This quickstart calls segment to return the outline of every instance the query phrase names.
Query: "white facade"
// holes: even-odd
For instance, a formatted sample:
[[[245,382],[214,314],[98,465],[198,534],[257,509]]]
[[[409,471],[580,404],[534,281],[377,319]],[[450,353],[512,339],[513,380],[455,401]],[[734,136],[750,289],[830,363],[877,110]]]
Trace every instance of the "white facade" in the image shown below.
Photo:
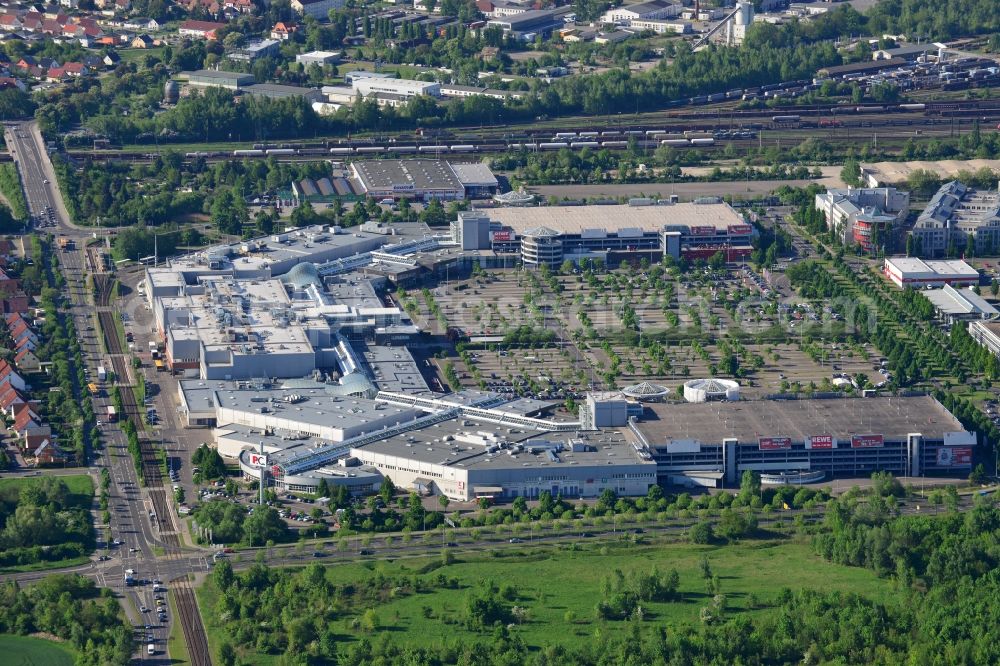
[[[941,287],[947,284],[959,286],[978,286],[980,276],[977,270],[962,260],[926,261],[911,257],[891,257],[885,259],[883,270],[884,275],[900,288],[916,288]]]
[[[600,22],[609,24],[626,23],[634,20],[651,19],[666,19],[680,16],[682,9],[682,5],[652,0],[654,1],[622,6],[609,10],[601,17]]]
[[[635,30],[642,31],[650,31],[656,34],[686,34],[692,31],[691,24],[683,21],[675,21],[655,19],[635,19],[628,22],[629,27]]]
[[[430,82],[402,79],[362,78],[354,80],[353,85],[354,90],[366,97],[379,93],[384,93],[398,95],[405,97],[412,97],[420,95],[427,95],[439,98],[441,84],[436,82]]]
[[[642,496],[657,482],[655,462],[638,460],[630,464],[618,462],[612,465],[600,460],[572,465],[564,464],[545,466],[525,465],[513,458],[495,465],[468,468],[424,462],[412,458],[384,454],[372,447],[351,450],[351,454],[364,464],[374,467],[400,488],[414,488],[417,483],[432,482],[434,494],[442,494],[456,501],[469,501],[483,495],[492,496],[537,498],[543,490],[567,498],[596,498],[607,488],[621,496]]]

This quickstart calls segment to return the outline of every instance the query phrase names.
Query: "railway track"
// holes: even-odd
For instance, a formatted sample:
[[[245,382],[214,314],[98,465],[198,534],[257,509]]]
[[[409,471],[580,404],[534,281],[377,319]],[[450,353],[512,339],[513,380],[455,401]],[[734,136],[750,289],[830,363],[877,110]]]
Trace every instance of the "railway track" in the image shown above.
[[[110,309],[114,286],[114,279],[109,273],[93,273],[99,321],[121,396],[122,410],[120,417],[132,423],[139,435],[141,468],[144,483],[153,506],[154,520],[164,546],[165,556],[169,558],[179,557],[181,544],[176,528],[172,522],[168,496],[169,488],[164,485],[162,468],[152,441],[146,436],[142,405],[138,404],[129,377],[128,356],[118,333],[116,313]],[[177,584],[175,591],[175,609],[181,625],[192,666],[211,666],[211,657],[204,628],[192,589],[185,576],[172,582]]]
[[[273,149],[196,151],[183,154],[188,162],[199,159],[212,163],[251,159],[271,159],[286,163],[310,162],[325,159],[373,158],[391,156],[405,158],[419,157],[433,159],[526,151],[531,152],[555,151],[560,149],[625,151],[635,147],[642,150],[651,150],[664,145],[710,153],[731,145],[737,149],[755,148],[761,140],[818,138],[833,143],[851,143],[876,135],[880,138],[923,136],[946,136],[971,131],[974,121],[989,129],[1000,119],[1000,109],[980,113],[975,117],[918,117],[887,113],[874,117],[825,118],[803,117],[793,123],[747,122],[724,116],[715,117],[715,122],[645,124],[597,132],[566,127],[564,131],[530,131],[524,134],[500,136],[488,131],[475,135],[454,135],[430,142],[403,138],[380,142],[352,140],[326,147],[307,146]],[[80,161],[150,163],[158,158],[158,153],[127,151],[72,151],[71,156]]]
[[[211,658],[206,636],[199,614],[196,599],[187,576],[183,576],[172,581],[177,612],[185,636],[189,659],[192,666],[211,666]]]

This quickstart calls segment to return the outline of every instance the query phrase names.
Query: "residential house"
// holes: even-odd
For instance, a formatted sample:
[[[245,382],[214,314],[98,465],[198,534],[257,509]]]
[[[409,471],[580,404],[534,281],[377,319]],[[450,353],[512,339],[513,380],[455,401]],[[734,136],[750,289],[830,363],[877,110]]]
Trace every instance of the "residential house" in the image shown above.
[[[41,364],[39,360],[32,350],[25,348],[18,351],[15,355],[15,362],[18,368],[23,372],[36,372],[41,368]]]
[[[46,424],[31,422],[26,425],[22,431],[18,433],[19,444],[24,452],[33,452],[46,441],[51,441],[52,435],[52,430],[50,426]]]
[[[270,35],[271,39],[281,41],[287,41],[292,38],[297,31],[297,26],[293,24],[288,24],[278,21],[272,29]]]
[[[22,28],[22,23],[16,14],[5,13],[0,16],[0,30],[8,32],[16,32]]]
[[[8,388],[0,394],[0,411],[9,418],[13,418],[14,405],[29,402],[23,393],[12,387],[8,386]]]
[[[132,30],[137,30],[153,32],[160,30],[161,27],[159,23],[154,19],[142,17],[130,18],[123,23],[124,28]]]
[[[246,14],[252,14],[256,8],[251,0],[224,0],[223,6],[227,13]]]
[[[121,62],[121,58],[117,53],[112,51],[105,54],[103,58],[103,62],[107,67],[112,68],[117,66]]]
[[[46,440],[38,447],[34,451],[35,464],[39,466],[60,465],[65,464],[66,457],[63,451],[52,441]]]
[[[219,14],[223,10],[219,0],[186,0],[185,5],[189,12],[193,12],[200,9],[210,15],[215,16]]]
[[[12,77],[4,76],[0,78],[0,89],[11,88],[17,88],[22,91],[26,91],[27,87],[22,80]],[[1,262],[0,265],[4,265]]]
[[[37,334],[29,328],[23,322],[10,330],[10,334],[13,345],[17,351],[26,347],[33,351],[37,346],[39,342]]]
[[[177,32],[181,36],[211,40],[216,39],[218,31],[226,27],[225,23],[192,20],[188,20],[181,23]]]
[[[14,418],[11,430],[16,433],[19,437],[23,437],[25,432],[29,426],[38,426],[41,422],[41,418],[30,404],[26,403],[20,405],[16,405],[13,409]]]
[[[155,40],[150,36],[146,34],[136,36],[130,43],[130,47],[138,49],[143,49],[152,48],[155,44]]]
[[[17,373],[15,369],[8,361],[0,359],[0,386],[6,384],[18,390],[22,391],[26,390],[26,384],[21,375]]]

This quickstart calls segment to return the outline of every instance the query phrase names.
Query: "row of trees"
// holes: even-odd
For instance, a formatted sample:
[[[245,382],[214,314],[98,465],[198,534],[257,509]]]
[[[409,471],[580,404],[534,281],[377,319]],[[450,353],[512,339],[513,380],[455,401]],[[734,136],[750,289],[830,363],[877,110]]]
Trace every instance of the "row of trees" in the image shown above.
[[[49,389],[43,393],[41,415],[60,435],[60,446],[79,464],[86,462],[88,449],[96,437],[92,402],[84,388],[87,384],[79,339],[73,320],[61,307],[66,289],[65,279],[59,269],[58,256],[52,249],[52,237],[35,235],[30,237],[32,264],[19,266],[23,286],[27,293],[37,296],[39,304],[47,315],[41,325],[41,342],[35,350],[35,355],[43,362],[52,363],[45,381]]]

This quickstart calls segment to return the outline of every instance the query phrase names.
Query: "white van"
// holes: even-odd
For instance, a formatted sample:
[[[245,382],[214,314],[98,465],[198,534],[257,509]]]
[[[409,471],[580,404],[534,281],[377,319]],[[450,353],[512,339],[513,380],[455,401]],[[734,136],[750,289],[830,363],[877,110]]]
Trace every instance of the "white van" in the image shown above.
[[[154,643],[149,643],[147,646],[147,651],[148,655],[154,655],[156,651],[155,652],[155,647]]]

